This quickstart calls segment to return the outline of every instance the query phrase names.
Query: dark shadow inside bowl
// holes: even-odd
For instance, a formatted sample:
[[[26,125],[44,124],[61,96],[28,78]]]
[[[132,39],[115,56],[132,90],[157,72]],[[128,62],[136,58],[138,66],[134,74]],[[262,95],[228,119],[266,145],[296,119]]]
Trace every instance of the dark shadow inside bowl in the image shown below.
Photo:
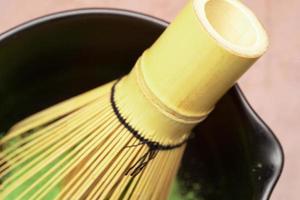
[[[87,9],[85,10],[69,11],[48,16],[32,21],[9,31],[0,36],[0,132],[4,132],[15,123],[27,116],[49,106],[115,79],[129,72],[135,61],[142,52],[152,44],[165,28],[167,23],[145,15],[120,10],[100,9]],[[170,199],[245,200],[260,200],[268,199],[281,172],[283,163],[283,154],[279,143],[270,130],[254,112],[246,101],[238,87],[236,85],[224,96],[208,119],[195,128],[193,138],[189,141]]]

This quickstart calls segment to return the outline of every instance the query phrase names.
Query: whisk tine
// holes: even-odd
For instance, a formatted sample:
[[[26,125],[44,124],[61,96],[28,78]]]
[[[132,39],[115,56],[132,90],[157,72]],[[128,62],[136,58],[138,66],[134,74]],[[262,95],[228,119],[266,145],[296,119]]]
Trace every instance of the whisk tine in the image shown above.
[[[68,114],[73,111],[80,108],[89,103],[98,99],[105,98],[109,87],[110,87],[111,83],[107,83],[107,84],[87,92],[80,95],[67,100],[47,109],[33,115],[16,124],[11,128],[10,133],[6,135],[1,139],[0,144],[4,143],[10,139],[35,127],[40,126],[48,122],[54,121],[56,119]]]
[[[16,144],[10,145],[8,146],[6,151],[2,152],[6,157],[8,159],[12,162],[14,157],[18,156],[24,160],[27,157],[32,155],[26,151],[34,151],[40,148],[46,148],[45,143],[50,145],[52,141],[58,141],[66,135],[70,131],[70,127],[75,130],[81,123],[83,123],[94,116],[97,110],[93,109],[90,111],[85,113],[79,112],[76,115],[75,113],[71,116],[67,116],[66,119],[63,119],[59,122],[55,122],[54,124],[50,124],[49,126],[42,129],[41,128],[34,134],[30,135],[23,140],[16,141]],[[34,135],[36,137],[30,137]]]
[[[39,181],[42,181],[45,177],[49,176],[51,172],[55,172],[57,169],[58,171],[57,173],[61,175],[58,178],[56,174],[56,178],[54,177],[51,178],[57,181],[64,176],[62,172],[66,167],[67,166],[69,166],[70,167],[72,163],[81,158],[81,157],[77,155],[78,153],[80,156],[80,151],[81,153],[84,149],[88,148],[88,141],[90,141],[95,135],[96,134],[93,133],[89,134],[87,138],[86,138],[75,147],[72,152],[65,156],[61,161],[57,162],[55,166],[54,166],[47,172],[42,176],[41,176]],[[33,185],[22,192],[24,193],[24,194],[30,190],[34,187],[34,185]],[[69,160],[69,163],[64,164],[66,165],[61,166],[66,160]],[[48,180],[49,184],[51,179]],[[35,182],[35,184],[36,186],[37,182]],[[42,188],[40,190],[44,191],[42,189]],[[60,169],[59,166],[61,167]],[[75,154],[76,152],[77,154]],[[21,197],[21,194],[20,195]]]
[[[108,83],[101,86],[71,98],[55,105],[35,114],[16,124],[13,128],[19,126],[29,124],[33,125],[35,124],[30,124],[35,121],[39,121],[40,123],[50,121],[54,120],[52,119],[66,114],[98,99],[105,98],[107,93],[108,92],[110,88],[112,83]]]
[[[122,139],[126,139],[123,135],[119,135],[111,138],[106,142],[110,143],[107,147],[107,148],[102,151],[97,151],[95,154],[91,155],[90,159],[86,162],[83,163],[83,167],[82,165],[78,171],[77,169],[75,176],[70,177],[70,181],[66,180],[65,186],[61,193],[61,197],[60,195],[59,198],[69,199],[70,197],[74,196],[74,189],[78,192],[77,188],[80,187],[80,190],[84,190],[82,189],[90,185],[94,179],[98,177],[101,173],[105,173],[105,167],[101,166],[100,165],[100,164],[105,163],[106,165],[102,164],[105,166],[109,166],[110,161],[115,158],[118,154],[117,150],[113,149],[119,144],[127,141],[122,141]],[[112,153],[110,157],[107,157],[109,151],[110,152]],[[90,183],[90,184],[86,184],[81,188],[83,182],[86,183]]]
[[[127,166],[128,166],[132,163],[133,159],[133,158],[141,156],[141,152],[142,154],[144,152],[146,147],[142,147],[138,148],[134,148],[128,151],[123,149],[122,152],[123,155],[120,160],[116,160],[113,165],[114,165],[112,169],[108,169],[112,172],[106,174],[103,182],[98,182],[96,187],[95,188],[96,193],[95,193],[93,197],[96,199],[102,199],[109,198],[108,195],[109,191],[114,189],[117,186],[115,186],[125,174]],[[137,143],[138,142],[134,137],[133,142]],[[123,163],[122,165],[118,165],[119,162]],[[108,187],[108,185],[112,185],[114,187]],[[91,191],[91,197],[93,194]]]
[[[70,153],[70,157],[73,158],[70,162],[63,166],[57,174],[51,178],[55,181],[50,182],[51,180],[41,188],[40,192],[35,193],[33,197],[35,198],[43,196],[47,194],[50,190],[52,188],[56,185],[62,180],[69,174],[71,170],[73,170],[72,166],[77,166],[81,161],[82,163],[82,158],[86,157],[94,148],[94,145],[93,147],[95,141],[99,141],[99,145],[104,144],[104,142],[111,136],[108,134],[104,134],[102,135],[98,133],[102,130],[100,126],[99,130],[95,131],[92,135],[91,133],[90,139],[81,143],[75,148],[78,149],[71,154]],[[111,120],[107,120],[106,123],[104,120],[103,126],[109,124]]]
[[[77,129],[76,128],[81,124],[75,120],[71,122],[73,123],[74,122],[74,126],[70,125],[68,126],[72,129],[70,129],[67,127],[63,127],[62,131],[58,131],[56,132],[60,133],[57,137],[55,134],[50,136],[47,140],[44,140],[38,141],[37,145],[30,145],[26,145],[30,147],[29,149],[25,149],[19,148],[21,149],[21,153],[19,154],[15,154],[19,157],[16,158],[21,158],[20,162],[21,161],[24,161],[29,158],[32,157],[47,148],[48,148],[48,152],[52,149],[53,149],[61,143],[62,143],[70,138],[75,134],[76,134],[76,131],[79,131],[85,127],[83,126],[81,127],[75,131],[71,131]],[[95,116],[93,115],[89,116],[89,118],[85,119],[83,118],[85,117],[83,114],[82,118],[86,121],[93,118]],[[8,156],[6,157],[12,162],[16,159],[11,158]],[[42,153],[36,157],[40,157],[44,154]],[[16,167],[18,163],[14,163]],[[53,130],[52,133],[56,133]],[[75,125],[77,122],[79,124]],[[54,139],[53,141],[50,139]],[[52,146],[50,145],[55,144]],[[71,134],[67,134],[70,133],[71,132]],[[58,141],[58,143],[55,142]],[[50,146],[50,148],[47,147]]]
[[[14,128],[14,136],[7,137],[2,145],[5,149],[1,154],[1,167],[0,176],[5,182],[1,195],[5,198],[12,198],[19,200],[28,198],[43,199],[51,196],[56,199],[105,199],[110,198],[139,199],[141,193],[149,198],[158,188],[151,183],[159,183],[158,179],[168,178],[167,174],[170,173],[169,166],[165,163],[172,160],[172,155],[176,157],[182,147],[176,146],[168,152],[159,152],[159,148],[169,150],[169,146],[165,147],[144,139],[142,140],[142,136],[137,137],[138,132],[132,126],[121,123],[109,101],[110,90],[105,91],[102,96],[86,103],[82,107],[74,106],[64,115],[58,112],[47,118],[55,121],[46,122],[42,120],[34,122],[35,117],[39,115],[45,115],[49,110],[23,122]],[[38,173],[40,179],[34,180]],[[154,175],[159,170],[159,176]],[[111,87],[116,84],[112,82]]]
[[[133,150],[124,152],[121,148],[120,150],[120,152],[111,162],[110,167],[105,170],[105,173],[102,174],[92,181],[93,182],[91,185],[92,187],[86,192],[85,196],[89,196],[92,198],[94,198],[98,196],[99,195],[99,191],[102,195],[104,193],[103,188],[105,184],[113,184],[113,180],[110,179],[112,178],[116,178],[116,179],[120,176],[116,173],[118,173],[120,168],[125,167],[122,165],[127,163],[125,162],[129,162],[128,160],[129,158],[128,157],[132,155],[128,154],[130,155],[127,154],[130,153],[134,154]],[[132,143],[133,142],[131,138],[128,142],[128,143]],[[118,163],[121,163],[121,165],[116,164]],[[138,151],[138,149],[135,149],[135,151]]]

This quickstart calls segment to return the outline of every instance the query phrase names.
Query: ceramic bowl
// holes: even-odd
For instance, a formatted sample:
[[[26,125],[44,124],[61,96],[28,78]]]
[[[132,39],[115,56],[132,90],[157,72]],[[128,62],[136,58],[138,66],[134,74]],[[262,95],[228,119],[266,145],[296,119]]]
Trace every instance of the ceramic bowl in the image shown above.
[[[129,72],[135,61],[144,50],[149,47],[164,30],[169,23],[150,16],[123,10],[105,9],[84,9],[57,13],[36,19],[12,29],[0,36],[0,131],[4,134],[7,129],[16,122],[27,116],[61,101],[117,78]],[[272,132],[250,106],[237,85],[236,85],[223,97],[209,117],[205,121],[195,128],[193,137],[189,142],[170,196],[171,200],[190,200],[194,199],[217,200],[264,200],[269,198],[282,170],[283,162],[283,154],[280,144]]]

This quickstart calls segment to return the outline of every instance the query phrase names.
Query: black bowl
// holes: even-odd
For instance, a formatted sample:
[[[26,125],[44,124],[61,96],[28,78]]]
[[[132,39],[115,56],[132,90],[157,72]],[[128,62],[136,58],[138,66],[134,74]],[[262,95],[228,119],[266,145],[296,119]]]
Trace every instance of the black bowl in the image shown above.
[[[25,117],[51,105],[117,78],[129,72],[135,61],[144,50],[151,45],[167,26],[167,22],[145,15],[122,10],[104,9],[86,9],[62,12],[36,19],[15,28],[5,33],[0,36],[0,132],[5,132],[10,126]],[[249,105],[238,86],[234,86],[222,99],[207,120],[194,129],[194,138],[190,140],[181,165],[170,199],[242,200],[263,200],[268,199],[280,175],[283,164],[283,154],[280,144],[271,131],[258,116]]]

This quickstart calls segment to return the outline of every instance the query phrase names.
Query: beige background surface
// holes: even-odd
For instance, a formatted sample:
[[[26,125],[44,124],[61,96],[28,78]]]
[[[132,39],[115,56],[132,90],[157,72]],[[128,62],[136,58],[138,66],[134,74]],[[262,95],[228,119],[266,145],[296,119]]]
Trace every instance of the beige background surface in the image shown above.
[[[300,153],[300,135],[298,134],[300,130],[300,67],[300,0],[243,0],[247,5],[254,10],[265,26],[270,36],[271,41],[271,45],[267,54],[259,61],[255,65],[239,82],[250,103],[276,134],[284,147],[286,158],[284,171],[279,183],[271,199],[274,200],[295,200],[300,199],[300,158],[298,154]],[[55,0],[0,0],[0,33],[25,21],[45,14],[68,9],[87,7],[114,7],[128,9],[145,13],[167,20],[171,21],[187,0]]]

